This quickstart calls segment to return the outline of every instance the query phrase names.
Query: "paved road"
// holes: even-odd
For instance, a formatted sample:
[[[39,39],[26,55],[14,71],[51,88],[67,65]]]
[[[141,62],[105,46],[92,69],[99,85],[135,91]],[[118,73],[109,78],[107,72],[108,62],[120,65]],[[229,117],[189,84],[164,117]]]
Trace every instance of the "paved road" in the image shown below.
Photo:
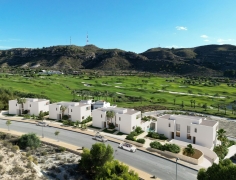
[[[105,144],[109,144],[116,150],[114,155],[116,159],[148,173],[151,175],[155,175],[161,179],[170,180],[174,180],[176,173],[176,163],[161,158],[141,151],[136,151],[136,153],[131,153],[127,151],[117,148],[118,144],[110,141]],[[92,144],[95,143],[91,136],[74,132],[69,131],[60,129],[59,140],[68,143],[81,147],[83,146],[87,148],[91,148]],[[12,121],[12,124],[10,126],[10,130],[13,130],[26,133],[33,132],[40,136],[42,135],[42,128],[33,124]],[[196,179],[197,171],[188,168],[180,165],[178,165],[178,180],[189,180]],[[57,139],[54,134],[57,128],[49,127],[44,127],[44,136],[53,139]],[[0,128],[4,128],[7,129],[6,122],[5,120],[0,120]]]

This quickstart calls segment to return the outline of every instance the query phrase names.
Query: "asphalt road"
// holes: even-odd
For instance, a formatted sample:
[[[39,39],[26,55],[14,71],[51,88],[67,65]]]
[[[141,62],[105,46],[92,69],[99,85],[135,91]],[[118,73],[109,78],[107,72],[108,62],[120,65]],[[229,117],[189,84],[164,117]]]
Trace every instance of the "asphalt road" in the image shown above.
[[[176,163],[169,161],[151,154],[138,150],[134,153],[129,152],[118,148],[118,144],[110,141],[105,143],[112,146],[114,150],[114,157],[119,160],[127,164],[146,172],[151,175],[155,175],[160,178],[166,180],[175,180],[176,176]],[[61,141],[81,147],[91,148],[92,144],[96,142],[91,136],[66,130],[60,129],[60,133],[58,137],[60,141]],[[42,127],[37,126],[34,124],[25,123],[13,121],[10,126],[10,130],[13,130],[21,132],[28,133],[33,132],[40,136],[42,135]],[[191,169],[178,164],[177,166],[178,176],[178,180],[189,180],[196,179],[197,175],[197,171]],[[57,139],[54,134],[55,131],[59,129],[51,127],[44,127],[44,136],[53,139]],[[0,128],[4,128],[7,129],[6,120],[0,120]]]

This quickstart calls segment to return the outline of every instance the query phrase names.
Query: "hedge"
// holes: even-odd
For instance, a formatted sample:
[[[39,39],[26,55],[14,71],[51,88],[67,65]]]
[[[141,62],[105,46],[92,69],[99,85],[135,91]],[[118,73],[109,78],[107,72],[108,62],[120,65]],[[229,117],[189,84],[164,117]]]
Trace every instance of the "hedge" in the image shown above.
[[[180,147],[178,145],[174,144],[166,144],[162,145],[160,142],[156,141],[150,143],[150,147],[156,149],[163,151],[169,151],[173,153],[177,153],[176,154],[180,152]]]

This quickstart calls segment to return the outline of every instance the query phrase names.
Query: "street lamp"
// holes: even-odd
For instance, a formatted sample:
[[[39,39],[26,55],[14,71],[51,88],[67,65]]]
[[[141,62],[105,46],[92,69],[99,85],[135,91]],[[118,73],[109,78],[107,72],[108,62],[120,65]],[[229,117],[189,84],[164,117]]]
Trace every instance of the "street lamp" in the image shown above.
[[[44,138],[44,133],[43,128],[44,126],[42,124],[42,138]]]
[[[176,159],[176,180],[177,180],[177,161],[181,159],[177,158]]]

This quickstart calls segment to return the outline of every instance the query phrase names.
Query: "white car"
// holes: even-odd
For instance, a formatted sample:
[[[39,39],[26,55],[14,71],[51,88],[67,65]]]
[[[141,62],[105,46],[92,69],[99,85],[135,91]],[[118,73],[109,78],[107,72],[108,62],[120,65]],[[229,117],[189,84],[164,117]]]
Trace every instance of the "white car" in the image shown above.
[[[45,127],[49,125],[45,122],[39,122],[35,125],[40,126],[44,126]]]
[[[135,152],[137,148],[135,148],[137,147],[133,145],[128,143],[120,143],[120,145],[118,147],[122,149],[124,149],[131,152]]]
[[[92,138],[94,139],[102,142],[107,142],[108,141],[104,136],[100,135],[96,135]]]

